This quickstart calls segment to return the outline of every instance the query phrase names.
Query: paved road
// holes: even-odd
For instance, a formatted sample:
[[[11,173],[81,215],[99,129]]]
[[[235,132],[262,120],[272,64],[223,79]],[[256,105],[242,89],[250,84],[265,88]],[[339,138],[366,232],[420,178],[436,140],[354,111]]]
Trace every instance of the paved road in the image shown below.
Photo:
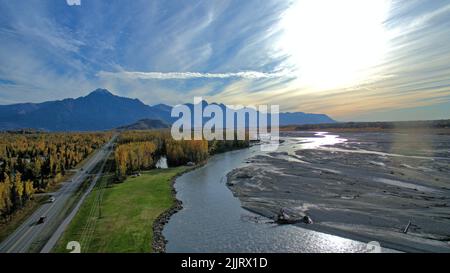
[[[69,214],[64,220],[55,231],[41,250],[41,253],[50,253],[70,223],[77,213],[86,198],[92,190],[96,184],[98,180],[102,177],[105,164],[106,164],[106,160],[104,160],[99,171],[97,173],[91,183],[89,187],[83,194],[81,198],[80,198],[75,206]],[[109,155],[112,151],[112,148],[108,154],[105,159],[109,157]]]
[[[100,162],[108,157],[111,151],[111,147],[116,137],[115,135],[113,138],[91,157],[81,169],[77,171],[70,181],[65,183],[58,191],[53,194],[56,200],[52,203],[49,202],[44,204],[40,207],[20,226],[7,238],[0,244],[0,252],[5,253],[19,253],[28,252],[31,246],[38,238],[41,239],[46,233],[53,232],[48,230],[56,227],[60,227],[63,220],[61,216],[61,213],[68,204],[70,198],[87,178],[94,167]],[[45,222],[41,224],[37,224],[37,222],[41,216],[46,216]],[[102,173],[102,167],[98,172],[93,182],[94,183]]]

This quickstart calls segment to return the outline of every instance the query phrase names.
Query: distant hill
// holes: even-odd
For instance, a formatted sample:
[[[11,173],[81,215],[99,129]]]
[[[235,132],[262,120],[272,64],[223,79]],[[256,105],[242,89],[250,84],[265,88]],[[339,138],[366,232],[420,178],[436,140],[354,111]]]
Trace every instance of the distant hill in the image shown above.
[[[138,122],[126,126],[122,126],[117,128],[119,130],[141,130],[158,129],[169,128],[168,124],[160,120],[154,119],[144,119],[137,121]]]
[[[356,130],[356,131],[361,129],[365,131],[374,130],[391,130],[414,129],[450,129],[450,119],[443,120],[430,120],[408,121],[382,122],[347,122],[335,123],[313,124],[304,125],[296,126],[286,126],[285,130]]]
[[[46,131],[86,131],[107,130],[129,125],[144,119],[159,120],[169,125],[173,123],[176,119],[171,117],[172,106],[161,104],[151,106],[144,104],[141,100],[117,96],[105,89],[96,89],[88,95],[74,99],[70,98],[62,100],[39,103],[25,103],[9,105],[0,105],[0,130],[19,130],[24,128],[41,130]],[[325,123],[332,123],[336,122],[324,114],[310,114],[299,112],[293,113],[280,113],[280,125],[295,125]],[[222,104],[216,104],[225,110],[226,106]],[[185,104],[192,109],[193,104]],[[203,101],[204,107],[209,103]]]
[[[284,113],[280,113],[280,126],[293,125],[314,124],[332,123],[330,124],[336,123],[336,122],[328,116],[324,114],[315,114],[299,112],[286,112]]]

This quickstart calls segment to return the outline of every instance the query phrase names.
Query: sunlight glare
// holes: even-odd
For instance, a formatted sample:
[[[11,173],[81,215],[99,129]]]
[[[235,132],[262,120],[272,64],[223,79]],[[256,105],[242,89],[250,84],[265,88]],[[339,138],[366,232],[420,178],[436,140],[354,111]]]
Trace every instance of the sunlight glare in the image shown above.
[[[277,46],[282,53],[288,56],[289,68],[293,70],[302,84],[313,88],[326,89],[347,87],[355,85],[369,77],[372,68],[381,62],[387,50],[388,41],[387,34],[383,24],[387,17],[390,5],[388,1],[382,0],[300,0],[294,2],[290,8],[283,14],[280,24],[283,33]]]

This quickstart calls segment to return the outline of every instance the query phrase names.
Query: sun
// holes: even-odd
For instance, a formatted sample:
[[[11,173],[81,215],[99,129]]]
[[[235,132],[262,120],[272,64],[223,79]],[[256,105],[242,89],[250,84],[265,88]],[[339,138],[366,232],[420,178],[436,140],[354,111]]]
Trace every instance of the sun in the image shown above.
[[[389,10],[390,5],[389,1],[381,0],[300,0],[294,2],[285,12],[280,20],[281,34],[280,38],[276,45],[281,52],[288,57],[287,65],[291,68],[300,82],[306,86],[322,89],[340,88],[355,85],[369,77],[374,67],[381,63],[388,49],[388,35],[384,26]]]

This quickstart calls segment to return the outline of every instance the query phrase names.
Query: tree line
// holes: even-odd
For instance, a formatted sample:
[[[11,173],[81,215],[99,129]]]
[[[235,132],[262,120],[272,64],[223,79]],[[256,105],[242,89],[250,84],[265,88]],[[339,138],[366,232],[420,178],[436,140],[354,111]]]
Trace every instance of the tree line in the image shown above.
[[[190,162],[194,163],[198,163],[207,159],[210,155],[236,149],[249,147],[249,140],[214,140],[210,141],[204,140],[174,140],[171,136],[170,132],[166,130],[160,131],[130,131],[122,132],[118,139],[115,151],[115,158],[116,174],[119,179],[123,179],[128,175],[138,171],[152,169],[161,156],[165,156],[170,167],[185,165]]]
[[[445,120],[441,120],[407,121],[385,122],[339,122],[335,123],[313,124],[308,124],[297,126],[285,126],[285,128],[295,128],[295,130],[306,130],[329,129],[352,129],[369,128],[390,129],[429,128],[450,128],[450,119]]]
[[[74,167],[88,156],[96,149],[105,144],[111,137],[111,133],[15,133],[10,132],[6,133],[0,133],[0,219],[7,220],[10,215],[25,205],[35,192],[43,192],[47,190],[49,186],[58,183],[68,170]]]

